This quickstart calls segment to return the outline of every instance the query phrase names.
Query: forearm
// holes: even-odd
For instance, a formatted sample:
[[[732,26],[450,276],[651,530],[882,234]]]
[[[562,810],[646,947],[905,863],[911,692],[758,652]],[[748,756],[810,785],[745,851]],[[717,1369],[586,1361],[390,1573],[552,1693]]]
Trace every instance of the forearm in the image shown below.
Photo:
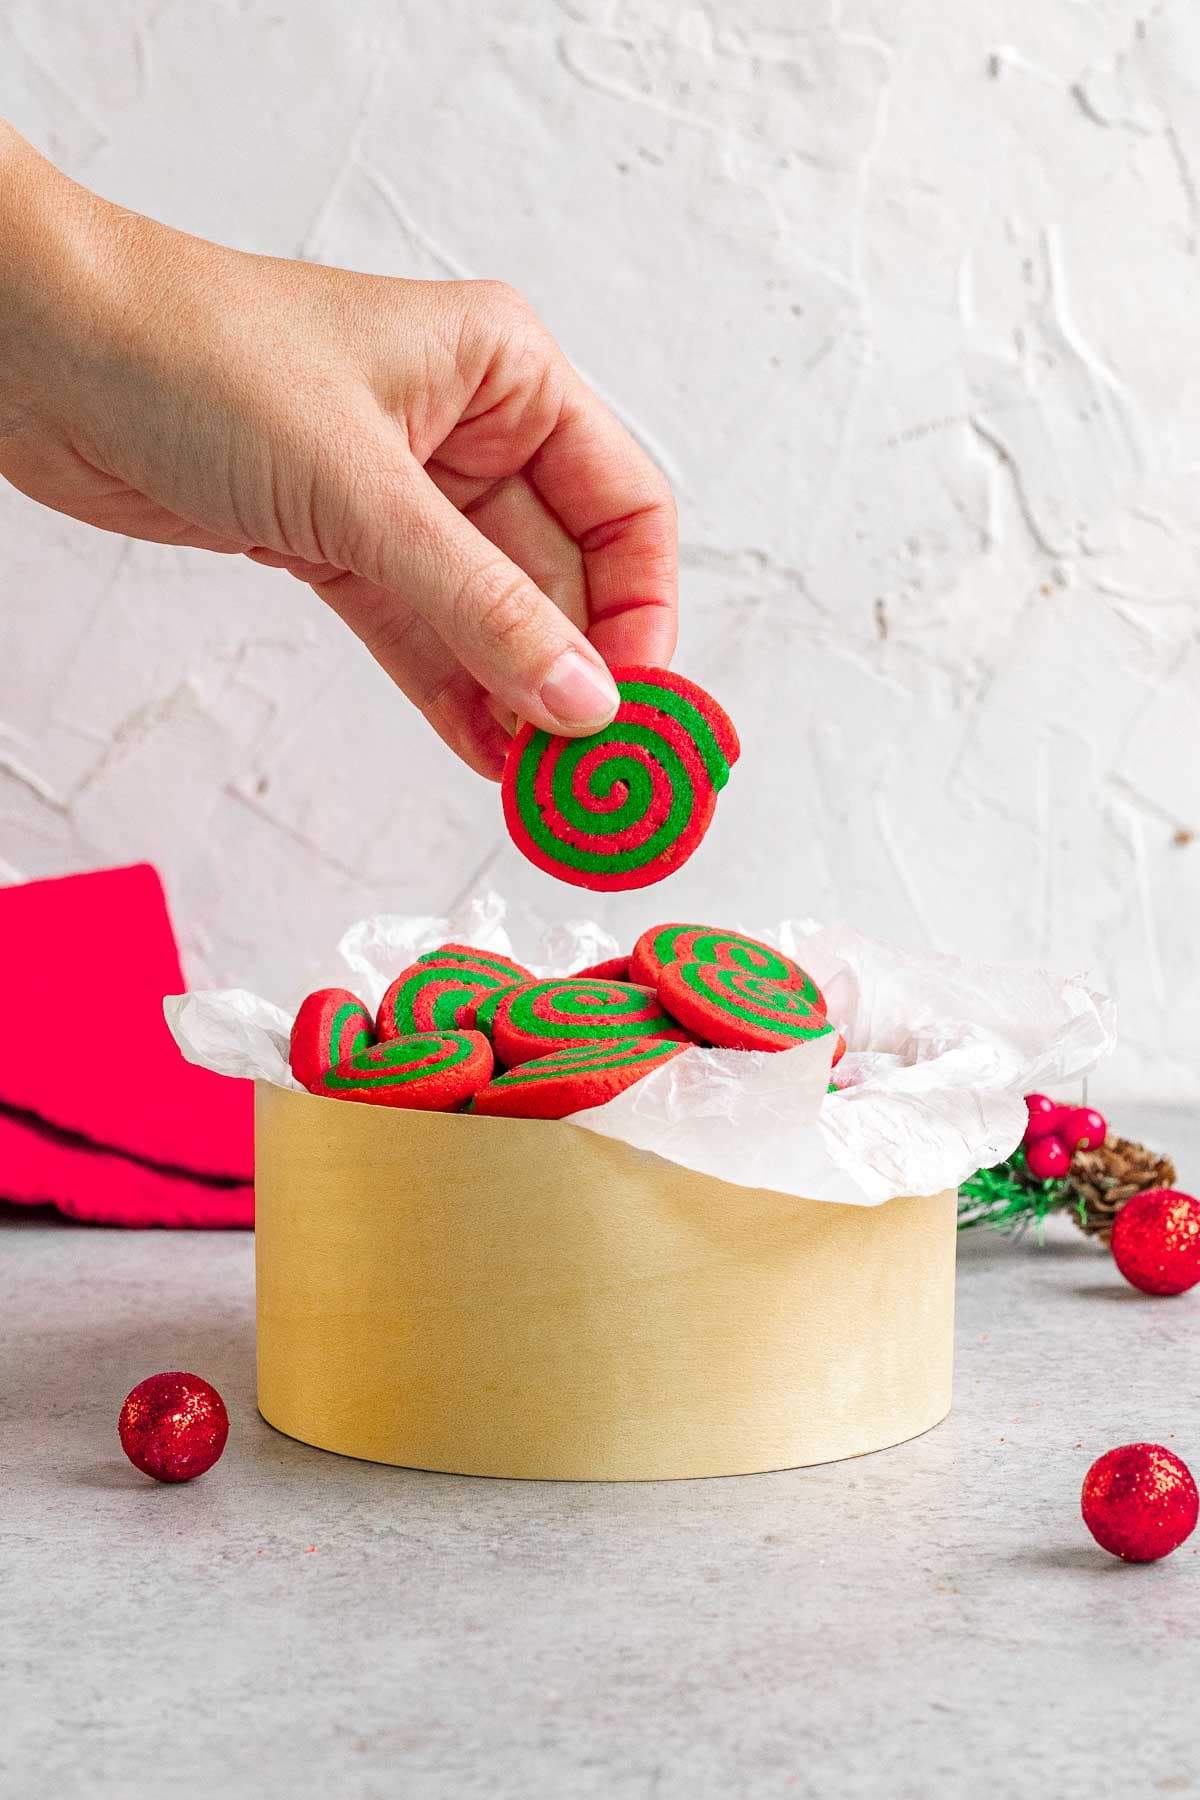
[[[49,344],[59,342],[64,347],[54,358],[57,376],[70,377],[70,357],[65,348],[76,333],[70,328],[87,291],[78,266],[85,209],[73,196],[84,197],[5,123],[0,120],[0,432],[11,431],[34,411],[46,394]]]
[[[508,744],[490,706],[550,731],[592,731],[612,717],[619,696],[604,664],[666,661],[674,638],[676,543],[673,506],[664,479],[583,383],[523,300],[501,284],[402,281],[227,250],[99,199],[57,172],[11,129],[0,124],[0,474],[35,500],[94,526],[155,541],[248,555],[305,579],[356,632],[452,746],[480,772],[498,775]]]
[[[0,120],[0,435],[48,408],[96,361],[130,297],[130,270],[135,237],[149,222],[101,200],[60,173],[4,121]]]

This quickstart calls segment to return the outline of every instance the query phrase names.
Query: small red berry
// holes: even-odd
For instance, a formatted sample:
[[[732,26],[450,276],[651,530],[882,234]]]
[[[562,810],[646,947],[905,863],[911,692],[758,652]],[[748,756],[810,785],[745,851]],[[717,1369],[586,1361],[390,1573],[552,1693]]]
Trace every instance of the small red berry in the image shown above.
[[[1078,1107],[1065,1110],[1057,1128],[1057,1134],[1071,1151],[1082,1149],[1096,1150],[1102,1147],[1107,1138],[1107,1124],[1103,1116],[1095,1109]]]
[[[1026,1166],[1035,1179],[1042,1180],[1060,1179],[1065,1176],[1070,1166],[1071,1156],[1065,1145],[1056,1135],[1040,1136],[1026,1147]]]
[[[1034,1094],[1026,1095],[1028,1118],[1024,1139],[1027,1144],[1043,1137],[1056,1129],[1062,1108],[1045,1094]]]
[[[1173,1189],[1152,1189],[1136,1194],[1122,1206],[1114,1221],[1110,1249],[1121,1273],[1132,1285],[1147,1293],[1161,1295],[1180,1294],[1200,1283],[1200,1199]]]

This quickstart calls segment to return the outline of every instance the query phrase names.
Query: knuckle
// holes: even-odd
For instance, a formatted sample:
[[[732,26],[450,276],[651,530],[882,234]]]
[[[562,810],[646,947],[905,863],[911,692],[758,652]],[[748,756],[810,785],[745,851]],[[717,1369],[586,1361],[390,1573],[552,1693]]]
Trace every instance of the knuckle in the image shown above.
[[[416,625],[416,617],[411,608],[398,604],[387,594],[348,575],[320,584],[321,597],[353,630],[373,657],[386,667],[399,663],[405,656]]]
[[[502,647],[513,646],[534,635],[540,608],[537,595],[528,580],[508,564],[495,563],[473,572],[460,589],[455,608],[461,617],[467,614],[472,629],[489,642]]]
[[[674,493],[668,478],[652,459],[646,456],[636,485],[637,503],[630,511],[652,515],[668,525],[674,525],[677,519],[677,511]]]
[[[514,317],[527,317],[533,312],[530,304],[519,290],[504,281],[488,279],[473,284],[483,304],[491,310]]]
[[[417,705],[422,715],[432,723],[450,707],[459,684],[457,670],[451,669],[428,681],[416,696]]]
[[[399,665],[406,657],[416,630],[416,616],[407,609],[379,609],[363,634],[363,640],[372,655],[385,667]]]
[[[485,281],[472,285],[484,291],[474,312],[475,323],[489,344],[501,347],[514,366],[520,368],[527,380],[530,369],[540,369],[552,359],[554,342],[530,302],[517,290],[502,282]]]

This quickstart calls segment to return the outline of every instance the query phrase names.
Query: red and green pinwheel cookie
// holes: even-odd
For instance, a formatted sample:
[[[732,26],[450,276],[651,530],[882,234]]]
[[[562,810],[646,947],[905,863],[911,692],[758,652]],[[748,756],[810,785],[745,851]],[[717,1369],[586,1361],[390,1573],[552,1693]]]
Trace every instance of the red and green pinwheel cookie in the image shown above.
[[[662,1005],[699,1039],[716,1046],[749,1050],[780,1050],[833,1033],[819,991],[807,976],[801,984],[776,980],[727,965],[695,961],[671,963],[663,969],[656,988]]]
[[[572,885],[598,890],[622,890],[651,885],[680,867],[693,854],[711,823],[718,794],[741,750],[736,731],[723,709],[699,686],[666,670],[631,665],[611,670],[621,697],[616,718],[597,733],[571,740],[523,725],[510,744],[502,781],[502,804],[508,829],[519,850],[538,867]]]
[[[687,1044],[655,1038],[632,1037],[598,1044],[575,1045],[534,1059],[500,1075],[476,1094],[468,1110],[486,1116],[557,1119],[604,1103],[683,1052]]]
[[[392,982],[380,1003],[376,1031],[380,1042],[417,1032],[476,1028],[478,1005],[502,989],[532,979],[530,970],[499,953],[479,951],[464,945],[449,943],[423,955]]]
[[[406,1035],[357,1051],[334,1069],[324,1072],[312,1085],[311,1091],[319,1096],[393,1107],[433,1111],[456,1111],[489,1081],[495,1063],[489,1041],[477,1031],[453,1031]]]
[[[669,923],[651,927],[638,938],[630,958],[630,980],[655,987],[664,968],[676,962],[699,961],[740,969],[752,974],[786,982],[813,985],[805,971],[783,953],[756,939],[728,930],[701,925]]]
[[[488,1037],[490,1041],[494,1041],[494,1025],[496,1012],[501,1001],[508,995],[516,992],[518,988],[527,985],[527,980],[492,989],[476,1004],[473,1028],[483,1033]]]
[[[632,979],[630,972],[630,957],[623,955],[619,955],[585,967],[573,973],[569,979],[577,980],[595,978],[627,982]],[[643,985],[654,985],[647,983]]]
[[[375,1040],[374,1021],[362,1002],[348,990],[328,987],[312,993],[302,1002],[291,1031],[289,1057],[291,1072],[304,1087],[310,1088],[320,1076],[358,1051],[369,1047]]]
[[[631,984],[595,979],[568,978],[528,983],[501,996],[494,1011],[492,1035],[498,1057],[510,1066],[581,1044],[611,1043],[630,1038],[666,1038],[688,1042],[690,1033],[665,1012],[652,991]]]

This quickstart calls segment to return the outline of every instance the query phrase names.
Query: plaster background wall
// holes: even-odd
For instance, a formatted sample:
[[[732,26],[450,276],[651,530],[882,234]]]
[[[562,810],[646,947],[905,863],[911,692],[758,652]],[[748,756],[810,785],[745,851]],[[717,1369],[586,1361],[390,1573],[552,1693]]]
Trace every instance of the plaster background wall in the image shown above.
[[[346,923],[369,909],[436,911],[489,882],[547,915],[601,914],[625,936],[664,913],[761,924],[791,911],[845,917],[898,941],[1087,970],[1121,1000],[1123,1036],[1105,1091],[1200,1097],[1200,133],[1200,10],[1193,0],[638,0],[301,0],[0,0],[0,110],[75,176],[119,201],[236,245],[412,276],[491,274],[523,288],[576,361],[667,469],[681,502],[684,608],[679,667],[717,689],[744,730],[745,752],[704,853],[660,893],[606,901],[555,890],[506,847],[496,793],[458,767],[316,599],[292,580],[229,561],[101,537],[0,490],[0,876],[9,881],[140,856],[157,860],[170,886],[193,979],[296,997]]]

